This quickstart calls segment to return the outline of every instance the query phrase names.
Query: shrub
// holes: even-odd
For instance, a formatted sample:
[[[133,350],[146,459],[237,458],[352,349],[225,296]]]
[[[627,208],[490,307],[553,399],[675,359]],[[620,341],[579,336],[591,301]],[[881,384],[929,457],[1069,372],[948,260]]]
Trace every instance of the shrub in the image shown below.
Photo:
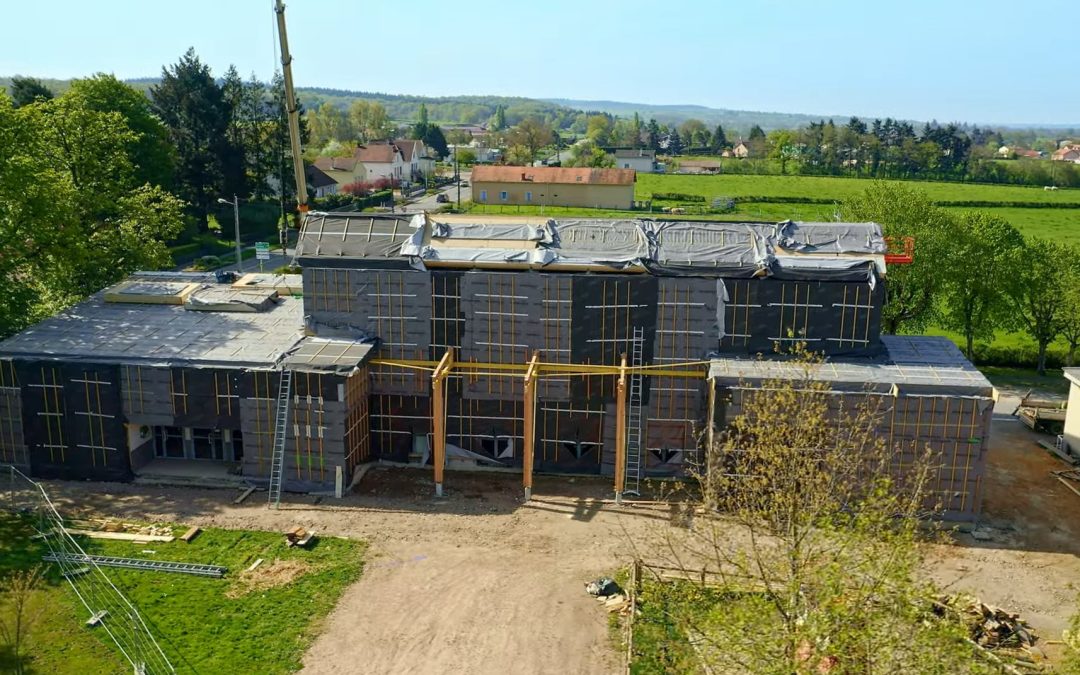
[[[217,268],[222,266],[222,261],[218,256],[208,255],[198,259],[192,267],[197,270],[203,271]]]

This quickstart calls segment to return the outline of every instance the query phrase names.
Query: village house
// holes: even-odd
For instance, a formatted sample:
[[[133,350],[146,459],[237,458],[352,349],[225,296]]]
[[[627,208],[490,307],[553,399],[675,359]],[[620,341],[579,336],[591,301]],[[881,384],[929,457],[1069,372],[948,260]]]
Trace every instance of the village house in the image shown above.
[[[367,180],[373,182],[383,178],[399,181],[405,176],[405,165],[401,151],[396,145],[386,141],[380,141],[358,147],[354,152],[353,157],[363,164],[367,172]]]
[[[631,149],[622,148],[614,150],[613,156],[616,168],[625,169],[632,169],[639,173],[652,173],[656,171],[656,154],[654,150],[648,149]]]
[[[476,166],[472,173],[472,185],[473,201],[483,204],[562,206],[630,210],[633,204],[636,173],[633,169],[496,166]]]
[[[356,157],[319,157],[314,162],[314,166],[341,186],[367,180],[367,169]]]
[[[720,173],[722,168],[720,162],[715,160],[680,160],[678,173],[689,174],[713,174]]]
[[[742,159],[749,157],[750,153],[749,146],[744,142],[740,140],[732,149],[731,156]]]
[[[435,159],[429,156],[429,150],[422,140],[406,139],[396,139],[393,144],[401,154],[403,166],[403,177],[407,180],[421,182],[434,173]]]
[[[314,165],[306,165],[306,175],[307,185],[310,191],[313,191],[315,198],[320,198],[339,193],[339,185],[334,178]]]
[[[1067,144],[1058,149],[1052,154],[1051,159],[1055,161],[1065,161],[1080,164],[1080,144]]]

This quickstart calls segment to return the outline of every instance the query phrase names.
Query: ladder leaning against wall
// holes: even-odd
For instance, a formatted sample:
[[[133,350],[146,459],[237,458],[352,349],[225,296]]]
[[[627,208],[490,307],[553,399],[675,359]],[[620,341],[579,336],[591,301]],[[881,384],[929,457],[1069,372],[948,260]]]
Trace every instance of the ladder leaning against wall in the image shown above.
[[[640,487],[644,466],[642,442],[643,431],[642,422],[643,374],[635,372],[629,377],[629,396],[626,425],[626,463],[624,495],[640,497]],[[635,369],[643,365],[644,329],[636,325],[633,331],[630,366]]]
[[[272,453],[268,506],[275,508],[279,508],[282,488],[284,458],[291,393],[292,370],[282,369],[277,401]]]

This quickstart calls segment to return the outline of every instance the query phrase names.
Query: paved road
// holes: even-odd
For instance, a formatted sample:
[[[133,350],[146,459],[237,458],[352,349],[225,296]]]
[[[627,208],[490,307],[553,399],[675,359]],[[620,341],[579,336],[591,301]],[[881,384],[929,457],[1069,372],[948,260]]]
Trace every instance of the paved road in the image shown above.
[[[445,205],[436,201],[437,194],[441,193],[446,194],[450,201],[449,204],[456,204],[457,198],[457,188],[455,184],[450,185],[440,189],[439,193],[427,195],[404,207],[405,213],[416,213],[424,211],[433,211]],[[471,200],[471,187],[461,186],[461,201],[463,204]],[[469,182],[472,174],[463,172],[462,177],[463,182]]]

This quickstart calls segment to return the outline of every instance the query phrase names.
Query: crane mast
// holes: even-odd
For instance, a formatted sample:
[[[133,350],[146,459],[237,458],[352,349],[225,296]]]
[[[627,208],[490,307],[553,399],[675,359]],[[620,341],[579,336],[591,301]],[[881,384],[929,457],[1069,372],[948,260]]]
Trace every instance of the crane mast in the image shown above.
[[[281,53],[281,63],[283,71],[286,105],[290,142],[296,186],[297,200],[297,210],[302,214],[308,212],[306,180],[301,149],[298,106],[295,94],[291,66],[292,59],[288,46],[284,11],[285,7],[281,0],[276,0],[275,9]]]

